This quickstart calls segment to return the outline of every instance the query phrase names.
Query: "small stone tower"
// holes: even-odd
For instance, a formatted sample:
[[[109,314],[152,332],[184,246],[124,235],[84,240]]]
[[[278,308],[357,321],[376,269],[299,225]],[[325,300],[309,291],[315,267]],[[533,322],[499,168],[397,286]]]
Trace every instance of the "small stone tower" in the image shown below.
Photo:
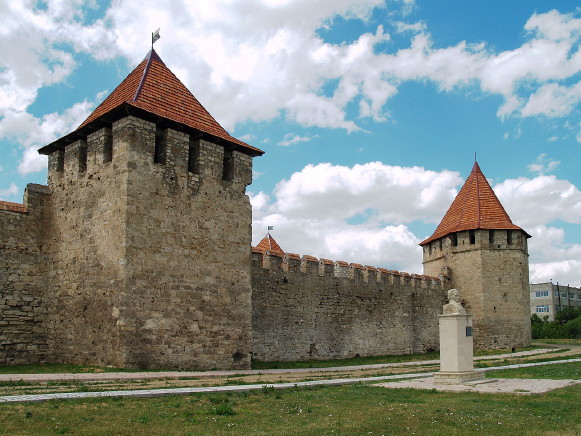
[[[527,240],[530,236],[521,228],[513,224],[476,162],[470,175],[432,236],[422,242],[424,274],[434,276],[442,275],[447,278],[446,288],[458,288],[468,313],[474,314],[474,343],[476,349],[497,348],[507,348],[529,345],[531,340],[530,319],[530,302]]]
[[[50,266],[46,289],[49,360],[145,368],[247,368],[250,364],[251,340],[251,205],[244,189],[251,181],[252,158],[264,152],[229,135],[169,69],[153,50],[75,131],[38,150],[49,157],[50,218],[46,236],[46,255]]]

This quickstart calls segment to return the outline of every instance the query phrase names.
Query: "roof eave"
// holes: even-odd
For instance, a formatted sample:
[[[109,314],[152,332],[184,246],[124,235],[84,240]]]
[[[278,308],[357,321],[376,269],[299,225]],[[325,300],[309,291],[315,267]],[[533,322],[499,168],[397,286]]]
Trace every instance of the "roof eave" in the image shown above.
[[[111,124],[127,115],[134,115],[144,119],[158,123],[162,123],[169,127],[179,131],[183,131],[196,134],[213,142],[222,145],[229,145],[234,147],[234,149],[251,156],[255,157],[263,155],[264,151],[249,145],[246,147],[236,142],[225,139],[161,116],[135,106],[129,102],[125,102],[107,112],[98,118],[68,134],[39,149],[38,154],[48,155],[57,150],[63,150],[69,144],[85,137],[89,134]]]
[[[489,227],[485,227],[465,228],[459,229],[445,233],[445,234],[438,236],[433,235],[418,244],[420,246],[422,246],[439,239],[443,238],[452,234],[457,233],[462,231],[479,230],[520,230],[525,235],[527,239],[533,237],[523,229],[515,225],[515,226],[511,228]]]

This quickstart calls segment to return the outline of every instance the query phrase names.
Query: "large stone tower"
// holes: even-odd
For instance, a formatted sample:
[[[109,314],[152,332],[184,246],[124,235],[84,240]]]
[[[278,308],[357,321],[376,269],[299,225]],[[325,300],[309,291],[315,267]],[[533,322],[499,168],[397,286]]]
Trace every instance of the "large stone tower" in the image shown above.
[[[503,348],[527,345],[531,342],[530,319],[530,303],[527,240],[530,236],[523,229],[514,225],[481,171],[476,162],[470,175],[432,236],[422,242],[424,271],[426,275],[447,277],[447,288],[458,288],[468,312],[474,315],[474,343],[476,348]]]
[[[46,235],[46,254],[50,266],[44,298],[47,310],[49,360],[148,368],[244,368],[250,365],[251,339],[251,207],[244,188],[251,183],[252,157],[262,155],[262,151],[230,136],[166,66],[152,49],[149,54],[76,130],[38,151],[49,156],[50,210]]]

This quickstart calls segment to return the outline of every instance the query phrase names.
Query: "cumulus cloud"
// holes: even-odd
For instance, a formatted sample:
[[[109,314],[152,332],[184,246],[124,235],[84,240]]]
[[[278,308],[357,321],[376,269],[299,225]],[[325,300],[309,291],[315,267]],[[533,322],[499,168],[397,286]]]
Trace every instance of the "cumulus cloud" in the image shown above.
[[[523,25],[528,37],[523,46],[497,54],[484,43],[474,44],[464,41],[448,47],[435,47],[426,22],[406,20],[406,14],[415,6],[413,1],[386,2],[382,0],[322,0],[314,3],[307,0],[276,2],[261,0],[196,2],[173,0],[161,4],[158,0],[120,0],[112,3],[99,19],[85,22],[86,11],[97,4],[91,1],[75,0],[70,2],[48,2],[46,8],[36,8],[32,2],[19,1],[2,3],[3,28],[0,32],[3,54],[0,64],[0,117],[7,109],[21,113],[35,100],[40,88],[66,79],[75,68],[74,54],[83,52],[101,60],[121,55],[136,65],[147,50],[148,40],[143,30],[161,27],[163,40],[171,40],[172,44],[163,45],[162,54],[174,71],[201,100],[226,128],[233,129],[239,122],[268,120],[283,116],[304,126],[344,129],[349,132],[361,130],[358,119],[367,118],[380,122],[389,119],[388,103],[405,81],[432,81],[443,91],[476,86],[483,92],[503,96],[504,102],[498,110],[498,116],[538,116],[561,117],[571,113],[581,97],[581,84],[569,83],[581,70],[580,19],[554,11],[534,15]],[[332,27],[336,16],[368,22],[375,8],[387,9],[386,19],[371,32],[364,33],[354,40],[331,44],[318,33],[321,28]],[[390,31],[410,36],[409,47],[390,52]],[[355,114],[348,114],[347,107],[356,108]]]
[[[436,172],[417,167],[400,167],[374,162],[350,167],[329,164],[309,165],[277,185],[272,198],[261,192],[251,197],[254,218],[253,227],[255,244],[262,238],[268,226],[274,225],[284,250],[292,252],[393,268],[421,273],[421,254],[417,244],[421,241],[406,225],[415,221],[437,223],[455,196],[457,186],[462,182],[457,173],[448,171]]]
[[[509,179],[494,186],[494,190],[513,221],[525,229],[550,223],[557,220],[569,223],[581,223],[581,192],[575,185],[568,181],[559,179],[553,175],[540,175],[531,179],[523,177],[516,179]]]
[[[565,232],[563,228],[541,225],[530,229],[530,233],[533,237],[529,241],[530,265],[530,281],[534,283],[544,282],[552,280],[554,282],[558,281],[562,284],[569,284],[573,286],[581,286],[581,278],[579,274],[579,269],[581,266],[581,245],[577,244],[569,244],[565,243]]]
[[[85,101],[74,105],[60,114],[54,113],[37,118],[28,111],[29,106],[36,100],[39,89],[66,80],[76,68],[73,53],[86,52],[99,59],[113,56],[115,46],[103,20],[97,20],[90,24],[85,23],[84,13],[88,7],[94,7],[95,3],[80,0],[48,2],[42,6],[30,1],[17,1],[0,3],[0,12],[3,22],[0,32],[0,42],[2,49],[0,60],[0,139],[8,139],[10,144],[18,143],[22,151],[22,158],[17,169],[23,174],[47,168],[45,160],[36,154],[35,149],[70,131],[80,122],[79,115],[85,115],[94,104]]]
[[[44,170],[46,166],[46,156],[42,156],[37,153],[38,148],[57,139],[73,130],[87,117],[94,106],[93,102],[84,101],[74,105],[62,113],[51,113],[39,118],[35,117],[28,112],[8,110],[4,112],[4,117],[0,119],[0,136],[17,142],[23,150],[23,156],[18,167],[18,171],[23,174]]]

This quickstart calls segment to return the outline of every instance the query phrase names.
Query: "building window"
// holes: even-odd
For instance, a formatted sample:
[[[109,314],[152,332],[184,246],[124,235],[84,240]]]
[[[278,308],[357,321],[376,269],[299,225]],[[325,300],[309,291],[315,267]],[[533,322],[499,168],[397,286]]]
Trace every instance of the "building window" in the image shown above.
[[[507,245],[512,245],[512,231],[508,230],[507,231]]]
[[[550,309],[549,305],[539,305],[535,306],[535,312],[538,313],[547,313],[551,310]]]
[[[78,153],[78,168],[80,172],[82,172],[86,171],[87,167],[87,146],[85,141],[82,141],[79,146]]]
[[[469,233],[469,243],[473,245],[476,241],[475,240],[475,230],[470,230]]]
[[[561,310],[561,307],[558,305],[555,306],[555,311],[557,311],[557,312]]]
[[[559,297],[559,290],[555,290],[554,292],[554,296],[557,297]]]
[[[547,290],[543,291],[535,291],[535,293],[534,297],[537,298],[545,297],[549,297],[549,291]]]
[[[450,235],[451,241],[451,245],[453,246],[457,246],[458,244],[457,234],[456,233],[452,233],[454,234]]]
[[[494,243],[494,230],[489,230],[489,243],[492,244]]]
[[[568,293],[567,292],[563,292],[561,296],[564,298],[567,298],[568,297]]]
[[[158,127],[156,130],[155,139],[154,159],[154,163],[165,165],[166,161],[166,141],[164,133],[164,130]]]
[[[111,129],[106,129],[105,132],[105,136],[104,140],[105,140],[103,148],[103,163],[107,163],[112,161],[113,153],[113,140],[112,136]]]
[[[198,140],[194,140],[190,138],[189,143],[188,167],[189,173],[198,174],[199,172],[199,161],[200,149]]]
[[[223,172],[222,179],[225,181],[232,181],[234,174],[234,165],[233,150],[224,150],[223,168]]]

